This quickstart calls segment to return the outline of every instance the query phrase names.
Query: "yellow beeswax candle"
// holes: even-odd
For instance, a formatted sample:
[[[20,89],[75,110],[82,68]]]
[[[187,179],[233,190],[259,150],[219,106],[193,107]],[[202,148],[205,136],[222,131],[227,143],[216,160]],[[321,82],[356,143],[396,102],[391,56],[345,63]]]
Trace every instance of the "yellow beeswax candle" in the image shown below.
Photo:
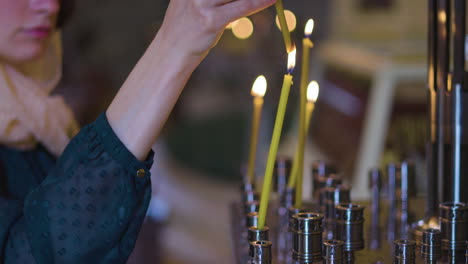
[[[304,140],[303,144],[306,145],[306,138],[309,130],[310,122],[314,108],[315,108],[315,103],[318,97],[319,89],[318,83],[316,81],[312,81],[309,85],[307,89],[307,106],[305,110],[305,119],[304,136]],[[302,153],[299,153],[300,157],[303,160],[299,160],[298,170],[296,182],[295,203],[295,208],[302,208],[302,200],[303,178],[303,173],[304,151],[302,147]]]
[[[313,28],[314,23],[311,18],[306,25],[305,30],[305,36],[303,40],[303,45],[302,68],[300,90],[300,116],[298,142],[297,162],[296,177],[296,187],[295,208],[302,208],[302,196],[303,178],[304,156],[306,136],[306,127],[305,129],[306,121],[306,112],[307,90],[307,83],[309,79],[309,72],[310,50],[313,46],[310,38]]]
[[[293,68],[294,70],[296,55],[296,51],[294,48],[293,51],[288,54],[288,73],[284,77],[279,103],[277,111],[275,123],[272,137],[269,152],[265,171],[260,203],[258,227],[260,230],[264,228],[266,221],[266,217],[268,208],[269,198],[271,190],[272,179],[273,175],[274,165],[277,154],[279,144],[288,100],[290,89],[293,83],[293,76],[291,75]]]
[[[248,168],[247,173],[249,182],[253,184],[255,180],[255,165],[257,145],[258,134],[259,130],[259,126],[261,118],[261,113],[264,99],[263,98],[265,94],[267,87],[267,82],[265,77],[262,75],[256,79],[252,88],[251,93],[253,97],[253,112],[251,128],[250,149],[249,153]]]
[[[284,13],[284,9],[282,0],[278,0],[275,5],[278,17],[280,24],[283,37],[285,45],[286,51],[288,54],[291,53],[294,48],[292,44],[289,30],[287,24],[286,18]]]
[[[307,135],[309,130],[311,117],[315,107],[315,103],[318,98],[319,92],[319,86],[317,82],[316,81],[312,81],[308,86],[307,91],[307,97],[306,118],[306,123],[305,128],[306,132],[305,134]],[[297,174],[297,165],[293,164],[293,166],[288,183],[288,187],[292,188],[295,187]],[[296,158],[297,156],[297,150],[295,156]],[[294,168],[296,168],[296,171],[294,171]]]
[[[307,90],[307,83],[309,79],[309,71],[310,53],[310,49],[314,46],[310,39],[314,26],[314,21],[311,19],[309,19],[305,27],[303,43],[302,69],[301,73],[300,94],[300,110],[298,136],[298,142],[292,168],[289,179],[288,183],[288,187],[293,188],[296,184],[297,178],[302,178],[303,172],[304,156],[306,133],[306,112]]]

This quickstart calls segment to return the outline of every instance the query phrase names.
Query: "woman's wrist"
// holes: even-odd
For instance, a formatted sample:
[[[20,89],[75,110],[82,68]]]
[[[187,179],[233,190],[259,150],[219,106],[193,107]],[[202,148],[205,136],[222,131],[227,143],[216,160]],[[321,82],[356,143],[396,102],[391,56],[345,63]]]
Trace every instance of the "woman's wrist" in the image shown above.
[[[167,21],[164,22],[152,42],[156,47],[169,52],[175,52],[182,58],[197,65],[204,59],[209,52],[211,48],[205,43],[210,37],[193,29],[181,29],[179,25],[173,26]],[[190,32],[186,32],[187,30],[191,30]]]

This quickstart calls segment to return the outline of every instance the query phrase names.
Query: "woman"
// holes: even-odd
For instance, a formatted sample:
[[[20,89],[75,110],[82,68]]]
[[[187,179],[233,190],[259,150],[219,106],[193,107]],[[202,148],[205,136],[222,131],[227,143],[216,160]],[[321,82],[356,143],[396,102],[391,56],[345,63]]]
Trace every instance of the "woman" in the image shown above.
[[[55,31],[57,16],[61,18],[65,9],[60,10],[60,0],[0,0],[0,144],[0,242],[2,263],[125,263],[133,248],[151,196],[149,171],[152,161],[151,148],[191,73],[216,43],[227,23],[272,5],[276,0],[171,0],[162,27],[106,111],[94,122],[78,131],[73,115],[61,98],[48,95],[58,81],[60,74],[60,40]]]

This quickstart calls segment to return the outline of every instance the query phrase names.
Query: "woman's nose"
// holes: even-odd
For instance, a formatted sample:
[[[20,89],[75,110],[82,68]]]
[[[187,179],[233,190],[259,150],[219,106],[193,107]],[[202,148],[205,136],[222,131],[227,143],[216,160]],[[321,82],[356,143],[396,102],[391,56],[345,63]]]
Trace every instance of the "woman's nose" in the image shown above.
[[[34,11],[48,13],[46,14],[52,15],[58,13],[58,12],[60,8],[60,0],[31,0],[31,7]]]

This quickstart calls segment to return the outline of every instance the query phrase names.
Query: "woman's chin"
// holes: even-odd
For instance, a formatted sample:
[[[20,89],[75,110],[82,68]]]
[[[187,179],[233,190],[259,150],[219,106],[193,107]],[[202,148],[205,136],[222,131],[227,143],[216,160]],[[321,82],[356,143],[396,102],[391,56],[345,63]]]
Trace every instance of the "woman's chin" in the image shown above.
[[[0,52],[0,59],[8,63],[17,64],[27,63],[28,62],[33,61],[41,57],[45,53],[46,49],[46,45],[37,43],[30,43],[26,45],[17,46],[8,51],[4,52]]]

